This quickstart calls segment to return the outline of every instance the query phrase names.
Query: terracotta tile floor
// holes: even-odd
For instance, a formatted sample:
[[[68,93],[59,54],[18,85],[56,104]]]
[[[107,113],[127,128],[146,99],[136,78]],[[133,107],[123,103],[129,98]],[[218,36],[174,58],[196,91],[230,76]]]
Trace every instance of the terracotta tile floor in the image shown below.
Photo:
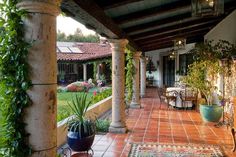
[[[130,109],[128,114],[126,118],[126,123],[129,130],[128,134],[116,134],[108,133],[105,135],[96,135],[93,147],[94,153],[94,157],[124,157],[128,156],[129,151],[131,142],[149,142],[172,143],[182,143],[213,144],[217,144],[222,146],[227,156],[236,156],[236,153],[231,153],[232,144],[230,132],[225,126],[220,128],[215,128],[213,124],[204,124],[198,112],[189,110],[183,110],[169,109],[168,111],[166,104],[161,104],[157,96],[157,90],[153,88],[147,90],[147,96],[141,100],[142,109]],[[82,156],[81,154],[78,156]]]

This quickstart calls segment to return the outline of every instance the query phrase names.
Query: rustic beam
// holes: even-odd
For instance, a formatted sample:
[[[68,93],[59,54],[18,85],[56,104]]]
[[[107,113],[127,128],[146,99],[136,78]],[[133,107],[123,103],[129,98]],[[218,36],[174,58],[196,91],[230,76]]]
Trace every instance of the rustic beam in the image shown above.
[[[139,11],[129,14],[124,15],[114,18],[114,21],[118,24],[120,25],[131,21],[135,21],[141,19],[142,19],[153,16],[157,16],[161,14],[168,13],[172,11],[175,11],[181,9],[189,9],[191,4],[191,1],[189,0],[178,0],[180,1],[173,2],[163,5],[158,6],[151,8]]]
[[[142,24],[134,26],[130,26],[130,27],[123,28],[124,31],[130,34],[131,33],[142,30],[143,32],[145,29],[152,28],[157,26],[161,27],[163,25],[170,24],[168,23],[178,22],[186,18],[191,18],[192,16],[190,12],[186,13],[185,13],[177,15],[163,19],[159,19],[154,21]]]
[[[158,41],[149,43],[144,44],[146,43],[142,44],[140,44],[140,47],[147,47],[155,45],[160,45],[168,43],[172,43],[172,47],[174,44],[173,40],[160,40],[162,41]],[[199,36],[204,36],[206,32],[202,32],[204,31],[200,32],[197,34],[193,34],[186,37],[186,41],[188,41],[192,39],[192,38],[201,37]]]
[[[100,7],[104,9],[105,10],[111,9],[125,5],[127,5],[131,3],[139,2],[140,1],[144,1],[142,0],[98,0],[100,1],[96,1]]]
[[[111,18],[107,16],[101,8],[92,0],[65,0],[67,1],[62,1],[61,5],[61,9],[67,14],[72,15],[74,15],[71,17],[85,25],[89,26],[95,29],[96,32],[103,35],[108,37],[109,38],[125,38],[129,40],[129,44],[134,48],[137,50],[140,50],[136,44],[115,24]]]
[[[142,47],[143,51],[144,52],[156,50],[170,47],[173,47],[173,43],[170,42],[165,44],[159,45],[150,46],[146,47]],[[202,36],[194,36],[196,37],[189,38],[186,42],[187,44],[196,42],[200,42],[204,41],[204,37]]]
[[[193,30],[188,32],[184,32],[180,34],[176,34],[168,36],[158,37],[155,38],[151,40],[146,40],[141,42],[137,42],[138,45],[142,45],[151,43],[156,42],[165,41],[167,40],[172,41],[177,38],[186,38],[192,36],[198,36],[200,34],[204,34],[206,33],[211,29],[207,27],[206,28],[202,28]]]
[[[216,19],[218,18],[211,20],[207,19],[203,20],[201,19],[194,22],[195,23],[189,22],[182,24],[171,26],[166,27],[159,29],[154,30],[142,33],[135,35],[131,35],[130,37],[136,41],[141,40],[146,40],[148,38],[161,35],[167,35],[175,33],[180,33],[186,31],[191,31],[193,29],[205,27],[209,27],[218,23],[221,19],[222,18]]]

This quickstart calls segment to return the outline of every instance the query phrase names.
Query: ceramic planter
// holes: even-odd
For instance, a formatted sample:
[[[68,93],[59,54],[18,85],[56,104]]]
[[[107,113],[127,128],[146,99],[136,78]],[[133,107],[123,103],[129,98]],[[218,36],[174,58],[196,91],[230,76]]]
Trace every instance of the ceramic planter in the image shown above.
[[[77,152],[84,151],[88,151],[90,150],[94,140],[95,134],[94,134],[90,136],[84,137],[80,137],[78,133],[79,132],[75,132],[69,131],[67,135],[67,142],[69,146],[72,150]]]
[[[206,122],[219,122],[219,120],[220,120],[222,116],[223,108],[221,106],[215,105],[200,105],[200,112],[202,119]]]

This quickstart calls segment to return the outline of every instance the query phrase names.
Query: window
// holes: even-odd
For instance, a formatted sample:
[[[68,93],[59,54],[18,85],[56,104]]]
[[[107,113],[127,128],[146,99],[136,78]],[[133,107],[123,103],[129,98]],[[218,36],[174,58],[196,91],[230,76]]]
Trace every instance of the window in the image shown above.
[[[58,63],[58,70],[59,74],[74,74],[75,73],[74,68],[74,64],[66,63]]]
[[[188,70],[188,66],[193,63],[193,55],[190,53],[186,54],[180,54],[179,57],[179,75],[187,75]]]

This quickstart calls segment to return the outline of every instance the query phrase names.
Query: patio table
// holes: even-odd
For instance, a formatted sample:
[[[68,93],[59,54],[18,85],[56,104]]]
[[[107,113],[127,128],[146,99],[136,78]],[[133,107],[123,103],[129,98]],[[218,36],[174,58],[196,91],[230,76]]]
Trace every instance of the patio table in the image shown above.
[[[177,108],[182,108],[183,106],[182,105],[182,101],[180,96],[180,92],[184,92],[185,90],[185,88],[177,87],[169,87],[165,89],[167,90],[166,91],[171,93],[171,91],[175,91],[179,94],[176,95],[176,103],[174,101],[170,101],[169,103],[171,106],[179,107]],[[193,105],[191,101],[190,101],[186,103],[185,102],[186,107],[192,107]],[[176,104],[176,106],[174,105]]]

